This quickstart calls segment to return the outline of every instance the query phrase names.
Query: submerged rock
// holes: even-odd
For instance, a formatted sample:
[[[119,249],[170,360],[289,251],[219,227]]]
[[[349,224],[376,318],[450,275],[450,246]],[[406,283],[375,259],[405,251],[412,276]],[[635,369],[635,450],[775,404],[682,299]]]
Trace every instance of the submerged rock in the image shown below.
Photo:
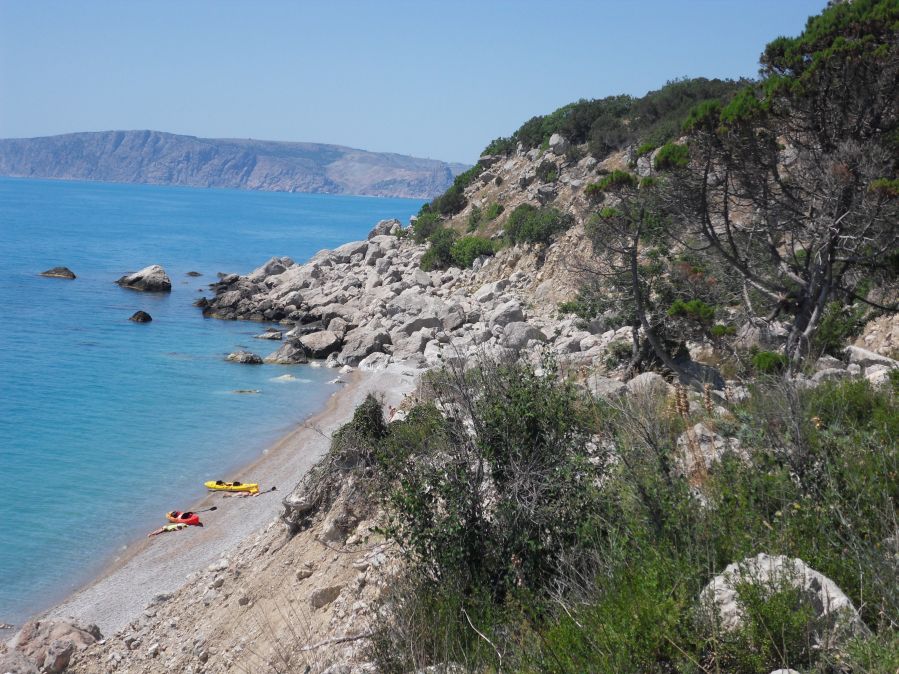
[[[263,360],[260,356],[254,353],[246,351],[239,351],[229,354],[226,358],[226,360],[233,362],[245,364],[262,364]]]
[[[147,292],[170,292],[172,287],[171,281],[163,268],[159,265],[152,265],[134,273],[124,275],[116,281],[118,285],[132,289]]]
[[[41,276],[52,278],[68,279],[71,280],[76,278],[76,276],[71,270],[63,266],[55,267],[40,273]]]
[[[194,277],[199,277],[203,275],[199,272],[195,271],[188,271],[185,276]]]
[[[152,321],[152,317],[146,312],[139,310],[134,313],[128,320],[138,323],[148,323]]]

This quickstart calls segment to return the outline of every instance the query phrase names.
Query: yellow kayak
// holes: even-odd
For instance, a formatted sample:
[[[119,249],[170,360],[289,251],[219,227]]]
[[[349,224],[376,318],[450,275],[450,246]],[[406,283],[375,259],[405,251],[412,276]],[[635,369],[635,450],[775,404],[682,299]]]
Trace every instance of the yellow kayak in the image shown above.
[[[258,493],[259,487],[257,483],[226,482],[219,480],[215,481],[208,481],[204,483],[207,489],[217,491],[240,492],[245,492],[253,494]]]

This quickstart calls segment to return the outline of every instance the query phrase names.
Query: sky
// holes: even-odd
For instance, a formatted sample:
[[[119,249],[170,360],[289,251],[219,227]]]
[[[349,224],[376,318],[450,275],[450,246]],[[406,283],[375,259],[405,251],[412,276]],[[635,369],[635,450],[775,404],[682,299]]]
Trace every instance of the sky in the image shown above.
[[[799,34],[808,16],[821,12],[826,0],[448,0],[184,1],[0,0],[0,137],[25,137],[115,129],[150,129],[200,136],[319,142],[472,164],[492,138],[509,135],[531,116],[545,114],[571,101],[623,93],[641,95],[677,77],[755,77],[762,47],[776,36]]]

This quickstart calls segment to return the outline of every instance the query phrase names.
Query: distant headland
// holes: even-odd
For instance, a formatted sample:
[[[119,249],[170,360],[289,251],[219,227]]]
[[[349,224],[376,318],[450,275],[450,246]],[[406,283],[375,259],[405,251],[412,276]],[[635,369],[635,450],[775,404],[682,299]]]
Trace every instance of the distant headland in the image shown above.
[[[389,153],[377,153],[336,145],[244,139],[212,139],[145,130],[88,132],[24,139],[0,139],[0,172],[3,176],[246,189],[272,191],[365,195],[429,199],[444,192],[453,182],[455,176],[466,169],[466,165]]]

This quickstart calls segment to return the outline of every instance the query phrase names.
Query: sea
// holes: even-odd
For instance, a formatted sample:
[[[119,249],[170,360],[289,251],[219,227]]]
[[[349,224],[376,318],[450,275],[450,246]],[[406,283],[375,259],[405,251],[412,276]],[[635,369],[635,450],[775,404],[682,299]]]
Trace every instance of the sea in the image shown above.
[[[18,623],[64,598],[146,533],[164,523],[164,512],[186,508],[205,493],[205,479],[226,479],[296,425],[323,408],[336,389],[334,370],[304,366],[247,366],[224,361],[227,354],[242,347],[265,356],[281,343],[254,339],[268,324],[207,319],[193,304],[222,273],[247,273],[274,256],[286,255],[301,263],[321,249],[364,238],[378,219],[398,217],[405,222],[424,202],[404,199],[0,178],[0,623]],[[162,264],[174,284],[171,294],[148,294],[120,288],[114,280],[151,264]],[[78,276],[76,280],[43,278],[40,271],[66,265]],[[140,324],[127,320],[138,309],[150,313],[153,322]]]

